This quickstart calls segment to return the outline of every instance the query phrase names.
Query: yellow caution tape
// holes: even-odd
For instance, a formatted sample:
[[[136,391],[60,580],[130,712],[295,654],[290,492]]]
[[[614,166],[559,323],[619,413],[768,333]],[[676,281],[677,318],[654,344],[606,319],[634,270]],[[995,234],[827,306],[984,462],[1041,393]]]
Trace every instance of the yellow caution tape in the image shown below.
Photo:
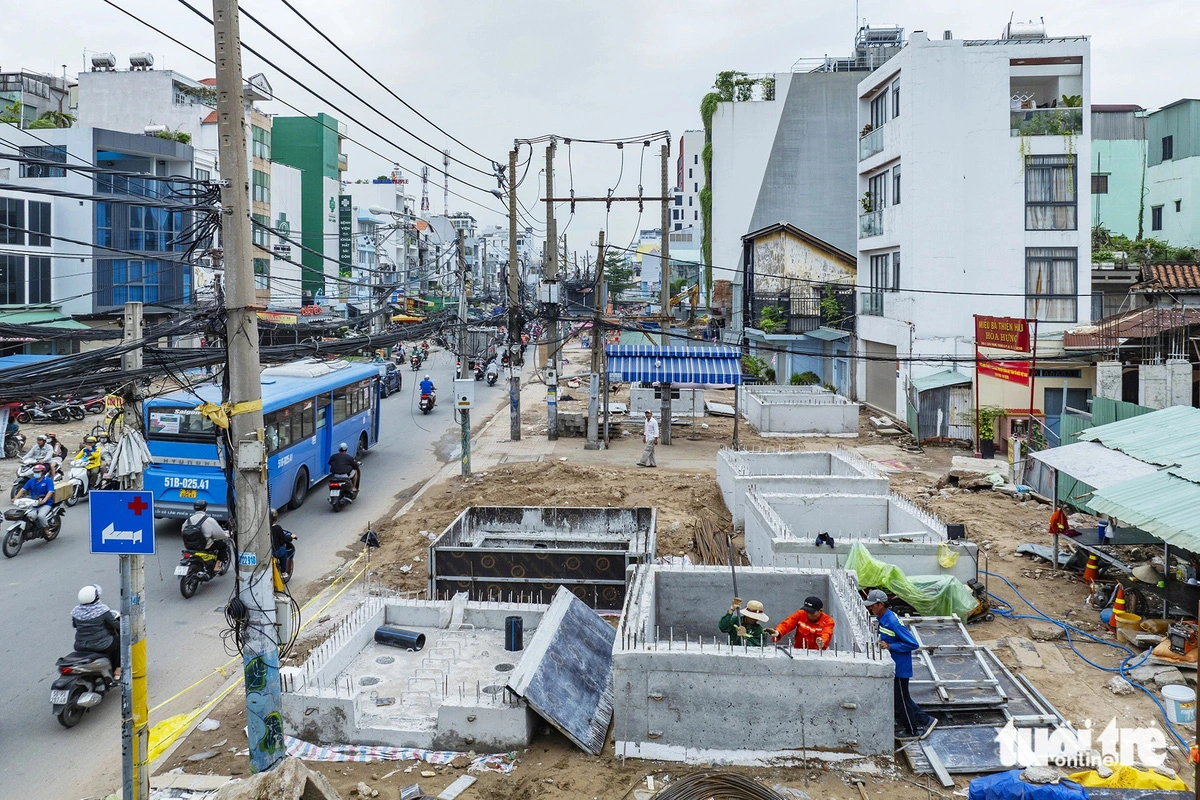
[[[151,727],[149,738],[149,761],[155,761],[189,728],[194,720],[206,713],[229,694],[236,687],[241,684],[243,679],[239,678],[206,703],[190,712],[170,717],[158,723]]]
[[[200,414],[221,428],[228,429],[230,424],[230,417],[255,411],[261,411],[263,402],[259,399],[232,404],[227,402],[218,405],[207,401],[194,409]]]

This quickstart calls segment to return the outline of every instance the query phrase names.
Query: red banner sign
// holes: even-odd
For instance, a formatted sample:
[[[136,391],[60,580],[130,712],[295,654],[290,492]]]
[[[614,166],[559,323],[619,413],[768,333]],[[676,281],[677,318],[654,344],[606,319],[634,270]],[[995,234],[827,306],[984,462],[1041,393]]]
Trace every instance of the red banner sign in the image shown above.
[[[1028,320],[1017,318],[983,316],[975,315],[976,327],[976,346],[1006,350],[1016,352],[1030,352],[1030,335]]]
[[[978,365],[978,374],[1022,385],[1029,385],[1030,377],[1030,363],[1017,361],[981,361]]]

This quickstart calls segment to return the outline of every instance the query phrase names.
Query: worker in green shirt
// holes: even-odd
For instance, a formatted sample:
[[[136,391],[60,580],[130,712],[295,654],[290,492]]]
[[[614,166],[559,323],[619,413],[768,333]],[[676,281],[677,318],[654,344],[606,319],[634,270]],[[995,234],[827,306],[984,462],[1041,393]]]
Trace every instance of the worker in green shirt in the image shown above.
[[[746,645],[758,647],[762,645],[764,632],[762,624],[769,621],[769,617],[764,612],[764,608],[761,602],[754,600],[747,602],[745,610],[740,611],[742,599],[734,596],[729,612],[720,619],[718,627],[721,632],[728,634],[730,645]]]

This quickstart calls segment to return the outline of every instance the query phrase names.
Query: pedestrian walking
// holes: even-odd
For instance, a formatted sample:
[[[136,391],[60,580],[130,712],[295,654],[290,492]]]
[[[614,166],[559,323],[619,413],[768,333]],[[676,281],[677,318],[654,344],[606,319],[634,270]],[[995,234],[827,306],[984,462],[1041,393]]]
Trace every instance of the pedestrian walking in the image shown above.
[[[913,674],[912,653],[919,646],[917,640],[900,621],[897,615],[888,608],[886,595],[882,590],[874,589],[868,593],[864,603],[869,613],[876,618],[882,647],[889,652],[895,664],[894,693],[894,713],[897,739],[904,740],[924,739],[933,731],[938,721],[926,713],[912,700],[909,690],[909,682]]]
[[[637,466],[648,467],[656,467],[655,450],[659,436],[659,423],[653,416],[650,410],[645,410],[644,436],[645,447],[641,459],[637,462]]]

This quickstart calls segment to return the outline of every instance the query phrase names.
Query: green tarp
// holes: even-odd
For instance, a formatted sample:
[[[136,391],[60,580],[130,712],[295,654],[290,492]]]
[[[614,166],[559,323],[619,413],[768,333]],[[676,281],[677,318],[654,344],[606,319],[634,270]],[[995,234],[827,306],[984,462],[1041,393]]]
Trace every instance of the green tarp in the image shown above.
[[[920,616],[958,616],[964,623],[977,603],[972,591],[958,579],[948,575],[926,576],[907,576],[894,565],[875,559],[861,542],[855,542],[851,548],[844,568],[857,572],[859,586],[865,587],[880,587],[899,597],[911,606]]]

